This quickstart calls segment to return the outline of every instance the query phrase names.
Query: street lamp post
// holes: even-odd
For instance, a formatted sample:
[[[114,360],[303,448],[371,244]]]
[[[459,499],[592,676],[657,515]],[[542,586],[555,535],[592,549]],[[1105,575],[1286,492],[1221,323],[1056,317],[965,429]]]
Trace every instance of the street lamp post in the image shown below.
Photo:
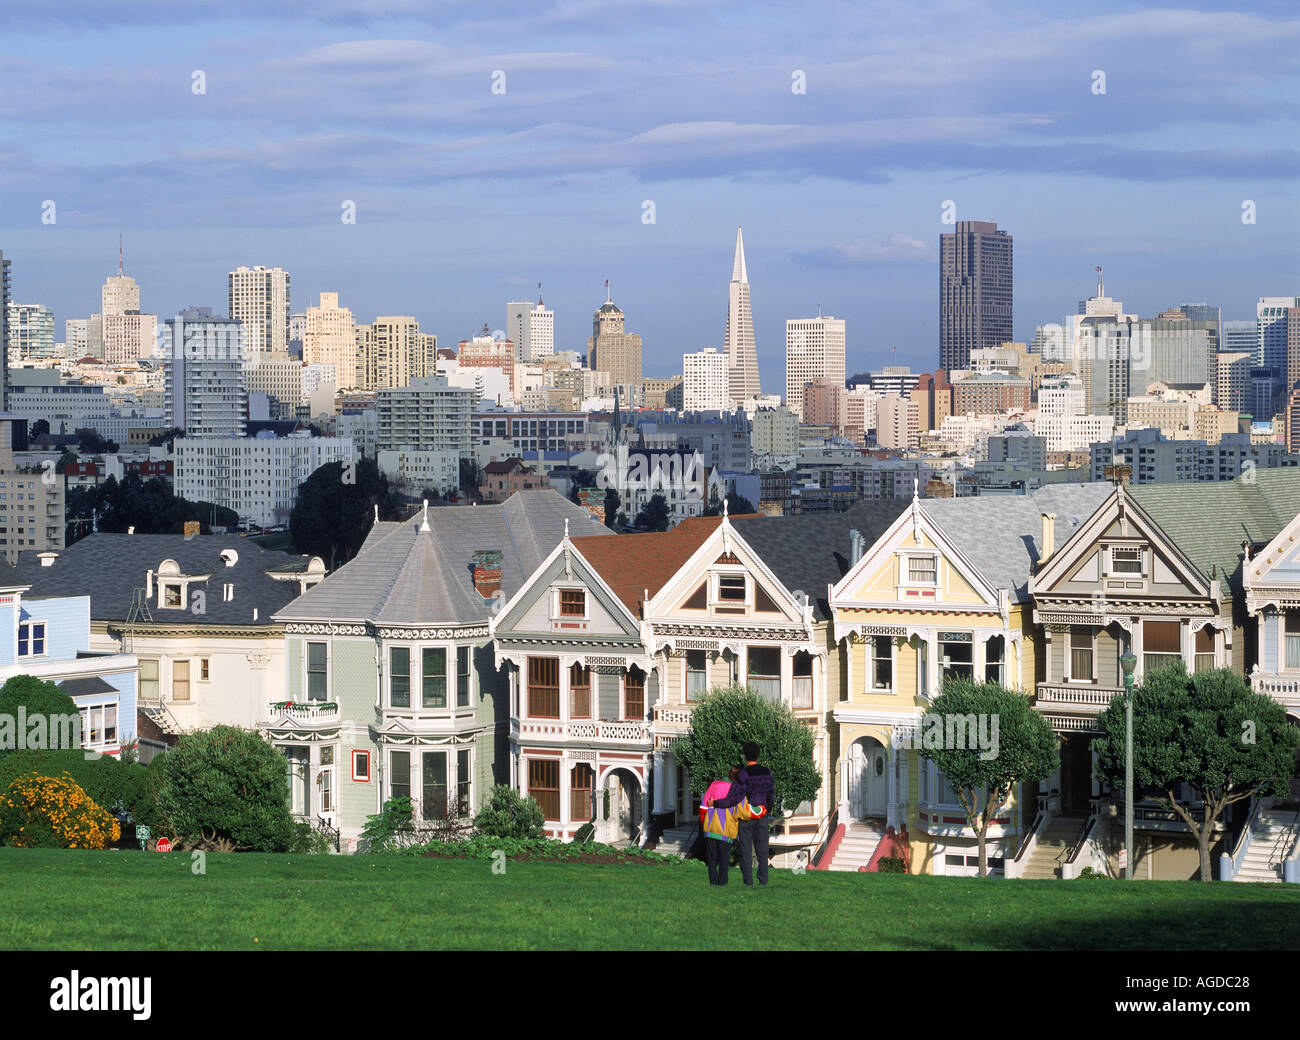
[[[1133,793],[1134,789],[1133,770],[1133,705],[1134,671],[1138,658],[1128,649],[1119,659],[1122,670],[1125,689],[1125,718],[1126,722],[1125,747],[1125,879],[1131,881],[1133,877]]]

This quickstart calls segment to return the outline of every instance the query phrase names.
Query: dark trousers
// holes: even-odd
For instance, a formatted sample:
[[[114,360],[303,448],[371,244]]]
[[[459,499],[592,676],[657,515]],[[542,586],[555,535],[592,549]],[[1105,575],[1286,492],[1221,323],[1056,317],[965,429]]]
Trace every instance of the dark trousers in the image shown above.
[[[767,818],[740,821],[738,836],[741,874],[745,885],[753,885],[753,858],[756,852],[758,859],[758,883],[765,887],[768,882],[769,860],[769,830]]]
[[[710,885],[724,885],[728,884],[728,872],[732,843],[727,840],[722,840],[705,836],[707,866]]]

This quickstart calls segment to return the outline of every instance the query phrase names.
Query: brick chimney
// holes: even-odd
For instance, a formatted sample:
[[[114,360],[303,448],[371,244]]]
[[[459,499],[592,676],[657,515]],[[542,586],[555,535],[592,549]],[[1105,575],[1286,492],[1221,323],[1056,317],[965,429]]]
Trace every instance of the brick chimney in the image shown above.
[[[486,599],[494,597],[501,587],[502,579],[502,550],[498,549],[474,550],[471,567],[475,589]]]

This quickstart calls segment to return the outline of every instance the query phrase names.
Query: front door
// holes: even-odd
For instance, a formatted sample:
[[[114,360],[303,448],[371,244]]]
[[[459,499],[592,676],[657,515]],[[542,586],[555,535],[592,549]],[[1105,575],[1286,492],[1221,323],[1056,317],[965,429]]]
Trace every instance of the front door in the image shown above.
[[[885,815],[887,800],[887,766],[885,749],[874,740],[869,744],[859,741],[851,745],[847,765],[850,811],[854,819]]]
[[[1066,737],[1062,750],[1062,792],[1063,812],[1068,815],[1084,815],[1090,812],[1092,792],[1092,756],[1089,739],[1081,735],[1073,734]]]

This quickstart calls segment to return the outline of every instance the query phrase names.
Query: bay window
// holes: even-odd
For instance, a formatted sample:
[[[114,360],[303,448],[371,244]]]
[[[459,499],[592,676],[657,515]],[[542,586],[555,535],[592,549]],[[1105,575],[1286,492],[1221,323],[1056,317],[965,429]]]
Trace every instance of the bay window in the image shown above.
[[[410,708],[410,647],[390,647],[390,665],[389,674],[390,696],[390,706],[396,708]]]
[[[422,706],[427,709],[439,709],[447,707],[446,690],[446,650],[442,647],[424,647],[422,651]]]

